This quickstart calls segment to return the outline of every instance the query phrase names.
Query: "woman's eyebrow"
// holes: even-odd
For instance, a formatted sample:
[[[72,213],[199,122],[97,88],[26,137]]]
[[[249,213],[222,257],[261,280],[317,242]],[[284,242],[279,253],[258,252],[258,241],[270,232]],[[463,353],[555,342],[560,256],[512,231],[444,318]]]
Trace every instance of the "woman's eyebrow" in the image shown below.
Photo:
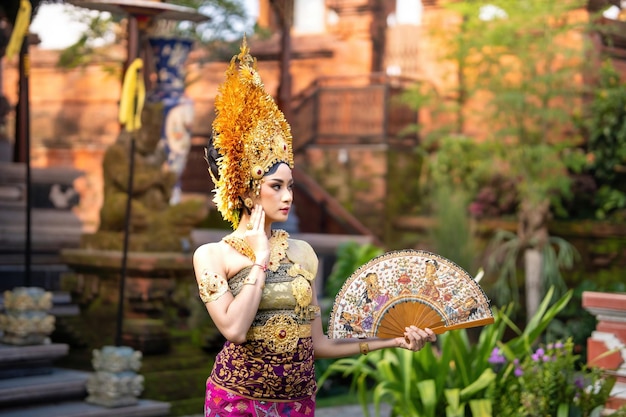
[[[286,182],[292,184],[294,183],[294,181],[293,179],[286,181],[282,179],[277,178],[273,178],[268,181],[280,184],[282,184]]]

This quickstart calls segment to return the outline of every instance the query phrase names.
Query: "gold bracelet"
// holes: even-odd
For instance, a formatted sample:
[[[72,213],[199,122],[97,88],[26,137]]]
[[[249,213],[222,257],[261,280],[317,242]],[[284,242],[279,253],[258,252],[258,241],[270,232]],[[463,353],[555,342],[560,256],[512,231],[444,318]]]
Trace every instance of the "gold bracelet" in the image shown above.
[[[360,353],[364,355],[367,355],[369,352],[369,347],[368,343],[364,342],[360,342],[359,345]]]
[[[251,276],[250,274],[244,279],[243,284],[244,285],[249,285],[256,286],[257,280],[256,278],[251,278]],[[260,288],[263,290],[265,289],[265,283],[263,283]]]
[[[252,278],[251,273],[244,279],[243,283],[244,285],[248,284],[251,285],[255,285],[257,281],[256,277]],[[267,267],[263,265],[256,263],[254,263],[251,267],[257,266],[265,273],[267,269]],[[264,285],[261,287],[264,288]]]

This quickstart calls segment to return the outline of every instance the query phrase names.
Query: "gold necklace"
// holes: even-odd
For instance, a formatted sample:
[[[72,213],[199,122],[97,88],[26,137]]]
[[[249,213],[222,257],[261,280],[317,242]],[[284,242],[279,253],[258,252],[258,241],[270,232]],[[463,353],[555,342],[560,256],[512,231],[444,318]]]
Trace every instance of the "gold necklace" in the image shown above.
[[[270,250],[270,255],[267,267],[274,272],[277,270],[281,260],[285,258],[288,247],[288,241],[289,235],[286,231],[278,229],[279,230],[273,230],[269,240]],[[256,257],[252,249],[246,240],[236,236],[231,235],[223,238],[223,241],[232,247],[238,252],[250,259],[252,262],[256,262]]]

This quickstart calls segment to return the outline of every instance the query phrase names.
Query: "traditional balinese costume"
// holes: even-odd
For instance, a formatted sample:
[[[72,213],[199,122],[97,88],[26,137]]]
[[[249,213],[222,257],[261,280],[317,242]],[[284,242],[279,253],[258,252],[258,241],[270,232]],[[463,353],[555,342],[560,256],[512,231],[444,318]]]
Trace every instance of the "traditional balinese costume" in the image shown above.
[[[207,381],[205,417],[245,416],[305,417],[314,415],[316,387],[311,322],[319,312],[319,307],[312,305],[312,286],[316,272],[317,260],[311,246],[299,240],[291,240],[285,231],[274,230],[270,239],[270,256],[266,271],[265,285],[259,307],[244,343],[238,344],[227,341],[217,356],[213,369]],[[243,207],[241,196],[251,189],[259,192],[262,178],[274,164],[284,163],[293,168],[292,137],[288,123],[270,95],[266,93],[244,38],[240,53],[233,58],[226,73],[226,80],[219,88],[215,102],[216,118],[213,123],[213,144],[220,155],[217,177],[210,170],[215,186],[214,201],[222,216],[237,228]],[[199,278],[199,294],[204,303],[210,303],[229,291],[236,296],[247,282],[252,266],[247,266],[230,278],[204,270]],[[223,240],[254,263],[255,255],[245,240],[230,235]]]

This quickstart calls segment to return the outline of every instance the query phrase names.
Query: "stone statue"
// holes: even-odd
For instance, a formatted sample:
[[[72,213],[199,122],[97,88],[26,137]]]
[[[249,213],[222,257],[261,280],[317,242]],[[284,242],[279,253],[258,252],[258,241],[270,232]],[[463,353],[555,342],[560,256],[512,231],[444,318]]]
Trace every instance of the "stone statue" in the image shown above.
[[[208,210],[205,202],[200,200],[187,200],[174,205],[169,205],[172,191],[177,181],[177,174],[168,167],[166,154],[160,145],[163,122],[162,103],[146,103],[142,113],[142,127],[136,132],[122,132],[115,143],[108,148],[104,156],[103,164],[104,198],[100,216],[100,227],[96,233],[83,236],[82,247],[89,249],[122,250],[123,246],[123,235],[126,218],[131,136],[135,138],[134,169],[130,223],[129,250],[142,252],[185,251],[191,250],[190,234],[193,227],[206,217]]]

